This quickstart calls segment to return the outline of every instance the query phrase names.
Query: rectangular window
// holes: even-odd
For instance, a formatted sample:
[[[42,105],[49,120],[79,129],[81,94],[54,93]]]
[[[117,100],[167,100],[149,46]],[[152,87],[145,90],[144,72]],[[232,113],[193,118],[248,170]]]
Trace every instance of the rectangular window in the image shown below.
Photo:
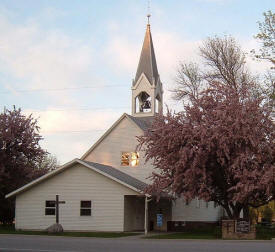
[[[121,166],[130,166],[135,167],[133,166],[138,166],[139,162],[139,153],[137,152],[122,152],[121,159]]]
[[[130,153],[126,152],[122,152],[121,161],[121,165],[124,166],[129,166],[129,159]]]
[[[48,200],[46,201],[45,202],[45,215],[55,215],[55,201]]]
[[[80,204],[80,216],[91,216],[91,201],[81,201]]]

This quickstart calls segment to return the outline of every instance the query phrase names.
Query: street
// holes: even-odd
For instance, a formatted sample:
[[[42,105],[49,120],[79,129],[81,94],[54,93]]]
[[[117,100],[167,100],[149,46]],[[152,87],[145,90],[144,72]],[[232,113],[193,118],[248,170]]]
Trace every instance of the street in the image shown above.
[[[137,237],[109,238],[111,239],[101,238],[86,238],[68,237],[46,236],[13,235],[0,235],[0,251],[3,252],[78,252],[98,252],[102,251],[107,252],[123,252],[127,251],[134,252],[160,252],[164,251],[205,252],[232,252],[236,251],[241,252],[275,252],[275,241],[234,241],[212,240],[170,240],[144,239]]]

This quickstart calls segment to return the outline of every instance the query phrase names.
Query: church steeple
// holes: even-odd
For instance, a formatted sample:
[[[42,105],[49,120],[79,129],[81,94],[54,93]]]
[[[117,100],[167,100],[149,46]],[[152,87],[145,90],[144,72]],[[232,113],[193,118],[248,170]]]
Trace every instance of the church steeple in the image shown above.
[[[157,113],[162,113],[162,106],[163,108],[162,100],[163,94],[162,88],[162,84],[160,81],[156,60],[153,43],[149,21],[150,15],[148,15],[148,22],[145,35],[141,53],[137,70],[135,78],[132,85],[132,116],[153,116]]]
[[[135,85],[142,73],[144,73],[150,82],[151,86],[152,85],[157,81],[159,77],[156,60],[155,55],[152,38],[150,27],[150,25],[148,22],[146,31],[142,49],[138,66],[135,78],[133,85]]]

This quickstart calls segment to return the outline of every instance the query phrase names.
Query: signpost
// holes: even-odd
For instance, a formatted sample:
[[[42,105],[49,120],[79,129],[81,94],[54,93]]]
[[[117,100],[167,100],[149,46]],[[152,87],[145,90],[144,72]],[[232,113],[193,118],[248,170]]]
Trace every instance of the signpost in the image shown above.
[[[163,214],[157,214],[157,227],[162,227],[163,223]]]
[[[249,233],[250,231],[250,223],[249,221],[239,220],[240,221],[236,221],[236,233]]]
[[[56,195],[55,207],[56,209],[56,222],[58,225],[59,221],[59,204],[64,204],[67,202],[63,201],[59,201],[59,195]]]
[[[249,221],[242,219],[236,220],[232,219],[230,220],[224,219],[226,220],[222,220],[222,238],[225,239],[255,239],[256,237],[256,229],[254,225],[251,226]]]

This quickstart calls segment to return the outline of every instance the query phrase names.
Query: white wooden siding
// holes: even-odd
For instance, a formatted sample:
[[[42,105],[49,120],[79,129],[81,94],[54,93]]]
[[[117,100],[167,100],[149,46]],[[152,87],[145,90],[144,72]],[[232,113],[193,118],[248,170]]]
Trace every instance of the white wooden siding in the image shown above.
[[[139,165],[135,167],[121,166],[121,156],[122,152],[135,151],[138,143],[136,137],[137,136],[143,135],[143,131],[140,129],[132,122],[126,117],[111,131],[111,133],[104,138],[96,147],[84,160],[100,163],[112,166],[132,176],[145,182],[147,177],[152,174],[153,168],[150,162],[145,163],[144,154],[143,152],[139,151],[140,157],[140,161]]]
[[[141,130],[126,117],[125,117],[96,147],[84,160],[110,165],[136,178],[148,183],[152,182],[146,179],[152,174],[153,168],[152,164],[149,162],[145,163],[144,153],[140,151],[140,164],[136,167],[129,167],[121,166],[121,155],[122,151],[135,151],[137,143],[136,136],[142,135],[143,131]],[[186,221],[214,221],[218,220],[221,214],[221,211],[219,207],[215,208],[213,206],[213,202],[210,202],[208,208],[205,207],[205,202],[201,202],[200,207],[197,207],[196,201],[190,202],[189,206],[185,206],[179,199],[172,207],[172,220],[179,221],[181,220]]]
[[[60,200],[66,201],[66,204],[60,205],[60,222],[65,230],[87,230],[110,231],[123,231],[124,225],[124,195],[138,195],[134,191],[79,164],[77,164],[61,173],[37,185],[31,189],[16,196],[16,229],[25,229],[42,230],[55,223],[55,216],[45,216],[45,200],[55,200],[55,195],[60,194]],[[80,200],[92,200],[92,216],[80,216]]]
[[[201,200],[199,201],[196,199],[192,201],[187,205],[183,199],[178,199],[173,203],[172,210],[172,221],[204,221],[208,222],[213,221],[218,221],[220,218],[222,214],[222,208],[218,206],[218,207],[214,208],[214,202],[210,202],[208,203],[208,207],[206,207],[206,202]]]

